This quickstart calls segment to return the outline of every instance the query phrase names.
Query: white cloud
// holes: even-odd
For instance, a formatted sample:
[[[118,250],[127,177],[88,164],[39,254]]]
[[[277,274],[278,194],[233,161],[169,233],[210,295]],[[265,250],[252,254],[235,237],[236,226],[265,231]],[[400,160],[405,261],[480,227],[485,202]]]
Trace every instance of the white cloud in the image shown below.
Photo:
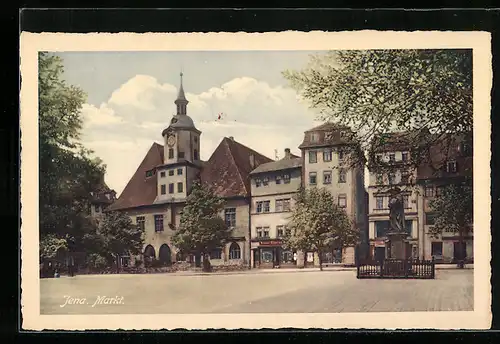
[[[207,161],[223,137],[233,136],[235,140],[271,158],[275,157],[275,149],[282,158],[284,148],[290,148],[292,153],[299,154],[298,146],[302,141],[304,131],[315,125],[313,112],[297,98],[295,91],[280,86],[272,87],[265,82],[246,77],[240,77],[228,81],[220,86],[211,88],[198,94],[187,93],[185,97],[189,100],[188,111],[198,129],[202,131],[201,142],[201,158]],[[154,141],[162,143],[161,131],[166,127],[175,111],[174,101],[177,94],[177,88],[169,84],[161,84],[153,77],[145,75],[137,75],[115,90],[108,101],[98,107],[90,104],[85,105],[84,112],[89,124],[85,127],[83,138],[88,147],[93,149],[97,156],[101,157],[108,166],[107,183],[120,193],[142,160],[147,150]],[[185,90],[189,90],[189,85],[184,85]],[[222,119],[218,120],[218,114],[222,114]]]

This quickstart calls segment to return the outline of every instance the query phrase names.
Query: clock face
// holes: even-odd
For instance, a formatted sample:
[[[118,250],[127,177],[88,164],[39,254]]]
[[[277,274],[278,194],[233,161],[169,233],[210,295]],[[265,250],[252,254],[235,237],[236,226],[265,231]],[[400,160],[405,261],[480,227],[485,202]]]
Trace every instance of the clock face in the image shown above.
[[[170,147],[174,145],[175,143],[175,137],[173,136],[169,136],[167,140],[168,147],[169,145]]]

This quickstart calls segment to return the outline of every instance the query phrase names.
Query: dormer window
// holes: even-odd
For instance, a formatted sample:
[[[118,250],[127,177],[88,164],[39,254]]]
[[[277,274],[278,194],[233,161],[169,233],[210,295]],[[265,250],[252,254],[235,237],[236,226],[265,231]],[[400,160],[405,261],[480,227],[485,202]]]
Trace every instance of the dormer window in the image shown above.
[[[402,160],[403,162],[407,162],[408,160],[408,152],[402,152]]]
[[[269,178],[268,177],[264,177],[262,181],[263,186],[268,186],[269,182]]]
[[[329,141],[333,140],[333,133],[329,132],[327,133],[325,133],[325,141]]]
[[[311,142],[315,143],[319,142],[319,134],[317,133],[311,133],[311,137],[310,135]]]
[[[154,170],[150,170],[146,171],[146,178],[152,177],[154,173]]]
[[[393,163],[394,161],[395,163],[395,154],[393,153],[389,153],[389,162]]]
[[[457,172],[457,168],[456,161],[448,161],[446,165],[446,169],[448,173],[455,173]]]
[[[255,178],[255,183],[256,187],[259,187],[263,184],[262,183],[261,179],[257,178],[256,180]]]

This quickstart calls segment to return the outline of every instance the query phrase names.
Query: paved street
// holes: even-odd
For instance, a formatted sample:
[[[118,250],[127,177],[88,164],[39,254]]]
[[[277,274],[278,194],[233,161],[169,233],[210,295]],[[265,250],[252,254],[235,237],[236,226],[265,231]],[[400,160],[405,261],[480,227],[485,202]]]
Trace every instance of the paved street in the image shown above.
[[[77,276],[72,278],[46,279],[41,280],[41,314],[94,314],[133,313],[138,314],[167,313],[273,313],[290,312],[295,313],[312,312],[316,313],[353,312],[430,311],[462,311],[473,310],[473,270],[436,270],[436,280],[357,280],[354,271],[300,271],[273,273],[256,273],[208,275],[159,274],[149,275],[119,275]],[[69,296],[68,303],[61,307]],[[109,297],[115,297],[114,301],[110,301]]]

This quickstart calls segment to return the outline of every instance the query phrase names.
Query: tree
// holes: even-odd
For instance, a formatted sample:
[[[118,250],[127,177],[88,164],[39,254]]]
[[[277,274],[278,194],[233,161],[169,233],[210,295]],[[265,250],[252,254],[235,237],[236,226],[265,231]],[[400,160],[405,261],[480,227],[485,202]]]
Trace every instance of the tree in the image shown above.
[[[317,110],[319,119],[352,128],[352,140],[360,143],[362,150],[368,152],[371,158],[375,151],[386,145],[386,133],[399,132],[398,139],[403,143],[412,145],[410,159],[415,167],[429,160],[429,147],[447,139],[449,133],[458,134],[472,132],[472,50],[403,50],[364,50],[338,51],[312,56],[309,66],[299,71],[284,71],[284,75],[303,98],[308,101],[313,109]],[[363,157],[354,154],[352,164],[365,164]]]
[[[458,234],[459,238],[459,266],[463,268],[463,260],[466,256],[466,252],[463,251],[464,241],[466,235],[472,229],[471,225],[473,222],[473,191],[472,186],[466,182],[465,183],[448,185],[443,188],[441,194],[430,201],[429,205],[435,215],[434,220],[434,225],[429,229],[430,234],[437,236],[442,235],[443,231],[450,231]]]
[[[125,254],[135,255],[141,253],[144,242],[143,236],[144,232],[138,225],[132,223],[131,219],[127,214],[116,211],[105,212],[95,233],[90,233],[84,236],[84,240],[90,252],[100,255],[105,258],[110,262],[115,261],[118,272],[119,268],[120,257]]]
[[[322,253],[334,246],[342,250],[343,248],[357,243],[359,236],[359,231],[353,227],[352,223],[344,209],[337,205],[333,196],[326,188],[315,188],[307,189],[301,188],[295,198],[295,203],[292,210],[291,219],[289,226],[292,234],[284,238],[285,246],[289,248],[305,251],[312,250],[318,253],[319,258],[320,268],[322,271]]]
[[[182,253],[190,253],[203,254],[204,258],[204,270],[209,271],[211,267],[209,261],[209,252],[221,247],[231,236],[231,231],[226,224],[224,220],[220,217],[220,213],[223,209],[224,205],[224,199],[218,196],[207,186],[203,185],[199,182],[195,182],[187,199],[181,215],[179,228],[172,237],[172,242]]]
[[[86,96],[81,89],[66,84],[63,78],[63,69],[62,60],[58,57],[48,53],[39,53],[39,73],[38,78],[39,86],[39,153],[40,173],[39,177],[40,217],[40,246],[41,256],[45,255],[46,245],[59,240],[74,243],[68,250],[79,250],[83,252],[82,239],[85,234],[95,230],[95,225],[90,216],[90,194],[100,182],[101,178],[105,171],[105,167],[99,159],[91,158],[91,151],[85,149],[79,141],[83,121],[81,109]]]

